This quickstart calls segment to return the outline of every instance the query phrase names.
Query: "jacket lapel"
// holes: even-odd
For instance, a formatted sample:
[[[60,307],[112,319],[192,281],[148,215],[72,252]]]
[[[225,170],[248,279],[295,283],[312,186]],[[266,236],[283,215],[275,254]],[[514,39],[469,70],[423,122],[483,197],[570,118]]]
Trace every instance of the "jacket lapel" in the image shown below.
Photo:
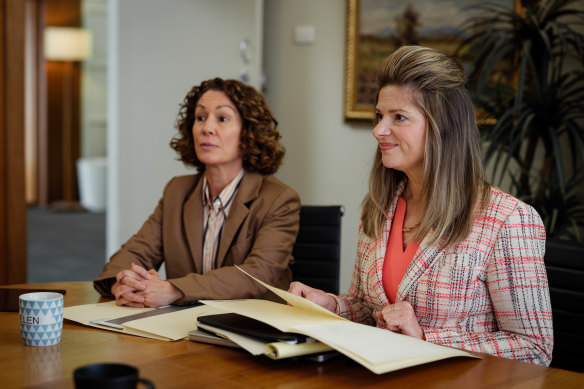
[[[440,251],[437,245],[428,246],[428,242],[431,236],[429,234],[420,245],[405,273],[403,278],[398,287],[396,298],[396,302],[403,301],[426,271],[428,271],[435,262],[440,256]],[[405,189],[407,181],[405,180],[400,183],[388,212],[388,217],[385,223],[383,234],[381,239],[376,242],[375,247],[375,261],[377,281],[376,284],[382,290],[378,290],[378,296],[383,296],[383,305],[387,305],[389,302],[385,293],[382,280],[383,274],[383,265],[388,241],[393,219],[397,205],[398,196],[402,194]]]
[[[406,271],[405,275],[399,285],[396,297],[396,301],[400,301],[405,300],[408,294],[413,291],[420,279],[433,265],[442,255],[438,245],[435,244],[428,246],[428,242],[431,237],[430,233],[422,242],[419,247]]]
[[[391,220],[387,219],[385,225],[381,238],[377,240],[372,242],[375,248],[375,275],[376,279],[374,283],[374,295],[379,296],[383,306],[389,304],[389,301],[385,292],[383,285],[383,266],[385,259],[385,254],[387,247],[389,232],[392,222]]]
[[[217,268],[222,267],[229,249],[232,245],[234,239],[242,224],[246,218],[249,212],[248,203],[258,197],[262,181],[262,174],[250,172],[245,171],[239,188],[236,194],[224,224],[217,256],[216,264]]]
[[[397,189],[395,195],[389,208],[388,213],[380,239],[375,242],[375,263],[376,269],[375,274],[377,278],[375,284],[380,289],[376,291],[377,295],[383,300],[382,303],[383,306],[390,304],[383,286],[383,267],[385,260],[386,251],[393,220],[397,206],[398,198],[405,188],[405,180],[400,183]]]
[[[183,218],[184,228],[186,232],[186,237],[193,260],[196,273],[202,273],[203,249],[203,216],[202,193],[203,181],[202,174],[198,174],[198,183],[197,183],[194,190],[186,201],[184,207]]]

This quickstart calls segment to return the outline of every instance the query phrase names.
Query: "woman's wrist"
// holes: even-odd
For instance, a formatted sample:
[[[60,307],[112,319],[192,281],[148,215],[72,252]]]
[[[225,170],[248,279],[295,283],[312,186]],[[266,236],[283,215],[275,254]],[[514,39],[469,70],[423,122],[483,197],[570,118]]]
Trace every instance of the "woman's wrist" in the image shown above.
[[[331,293],[327,293],[327,294],[330,298],[331,302],[327,308],[330,311],[336,314],[338,314],[339,310],[339,305],[338,301],[337,296]]]
[[[168,281],[166,281],[170,287],[170,293],[172,300],[173,301],[169,304],[173,304],[180,300],[185,296],[183,292],[177,287],[172,283]]]

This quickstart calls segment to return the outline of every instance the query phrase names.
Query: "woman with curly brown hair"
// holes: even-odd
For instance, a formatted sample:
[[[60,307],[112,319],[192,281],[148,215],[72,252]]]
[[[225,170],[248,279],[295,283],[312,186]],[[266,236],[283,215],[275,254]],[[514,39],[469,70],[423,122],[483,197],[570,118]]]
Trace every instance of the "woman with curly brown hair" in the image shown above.
[[[103,272],[94,282],[94,287],[104,296],[115,297],[118,305],[155,307],[174,303],[183,304],[203,299],[223,299],[264,297],[265,290],[233,266],[238,265],[249,273],[277,287],[287,288],[291,280],[291,254],[298,230],[300,201],[296,192],[272,176],[280,166],[285,152],[281,144],[276,121],[262,96],[253,88],[238,81],[214,78],[192,88],[181,106],[176,124],[179,133],[171,142],[171,146],[178,154],[183,163],[197,168],[199,173],[174,178],[167,184],[159,204],[137,234],[130,238],[105,266]],[[156,272],[164,261],[168,280],[162,280]]]

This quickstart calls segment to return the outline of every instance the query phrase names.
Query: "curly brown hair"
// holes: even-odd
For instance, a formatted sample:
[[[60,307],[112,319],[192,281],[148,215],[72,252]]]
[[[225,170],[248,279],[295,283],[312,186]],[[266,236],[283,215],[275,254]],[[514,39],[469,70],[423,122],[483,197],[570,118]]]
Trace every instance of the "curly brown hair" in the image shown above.
[[[242,128],[240,146],[244,169],[266,175],[275,173],[281,164],[285,150],[278,140],[282,137],[277,130],[277,122],[262,95],[252,87],[236,80],[224,80],[220,78],[214,78],[203,82],[189,91],[181,105],[175,125],[179,133],[171,140],[170,145],[179,155],[179,159],[184,163],[195,167],[202,173],[205,169],[205,165],[198,158],[195,151],[193,134],[192,130],[195,118],[195,108],[200,97],[209,90],[224,92],[237,108],[242,118]]]

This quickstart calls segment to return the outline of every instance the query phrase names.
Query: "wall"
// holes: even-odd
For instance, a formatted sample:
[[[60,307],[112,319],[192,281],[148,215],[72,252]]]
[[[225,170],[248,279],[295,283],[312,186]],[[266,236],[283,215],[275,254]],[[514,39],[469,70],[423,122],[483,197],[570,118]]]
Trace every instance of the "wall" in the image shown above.
[[[83,62],[81,120],[81,157],[105,157],[107,153],[107,111],[106,107],[107,93],[107,0],[82,0],[82,25],[92,34],[92,52],[90,57]]]
[[[176,132],[174,125],[180,104],[191,87],[210,77],[238,78],[241,67],[255,65],[258,71],[250,70],[251,82],[259,82],[259,69],[261,54],[261,22],[262,0],[173,0],[172,4],[158,0],[109,0],[108,7],[109,28],[108,49],[108,137],[107,141],[108,165],[107,253],[108,257],[136,232],[154,209],[168,180],[175,176],[193,172],[185,168],[168,144]],[[249,39],[253,51],[250,65],[243,64],[238,50],[241,39]]]
[[[336,0],[309,1],[268,0],[264,6],[264,69],[267,81],[266,97],[277,118],[287,152],[284,163],[277,176],[298,191],[304,204],[339,204],[344,206],[341,255],[341,292],[346,292],[351,279],[356,250],[356,242],[361,200],[366,192],[371,157],[376,146],[368,124],[346,124],[343,119],[343,105],[345,42],[345,2]],[[151,1],[126,0],[122,2],[110,2],[109,68],[108,115],[109,120],[108,153],[110,166],[107,227],[108,256],[136,231],[153,209],[165,183],[171,176],[186,173],[168,146],[178,105],[186,90],[184,70],[174,65],[182,50],[168,46],[161,50],[159,46],[180,23],[165,24],[169,10],[178,15],[186,13],[175,5],[162,11]],[[292,39],[293,28],[298,25],[314,25],[317,39],[312,45],[295,45]],[[158,37],[142,35],[151,28],[155,18]]]
[[[264,67],[267,82],[266,97],[277,119],[287,151],[283,166],[276,176],[298,191],[304,205],[344,205],[345,211],[342,221],[341,273],[341,293],[346,292],[351,280],[356,251],[356,243],[361,201],[366,193],[371,159],[376,146],[369,124],[346,124],[343,119],[344,66],[345,50],[345,2],[336,0],[295,0],[271,0],[265,2],[264,21]],[[317,34],[313,45],[296,45],[293,41],[293,30],[296,25],[313,25]]]

